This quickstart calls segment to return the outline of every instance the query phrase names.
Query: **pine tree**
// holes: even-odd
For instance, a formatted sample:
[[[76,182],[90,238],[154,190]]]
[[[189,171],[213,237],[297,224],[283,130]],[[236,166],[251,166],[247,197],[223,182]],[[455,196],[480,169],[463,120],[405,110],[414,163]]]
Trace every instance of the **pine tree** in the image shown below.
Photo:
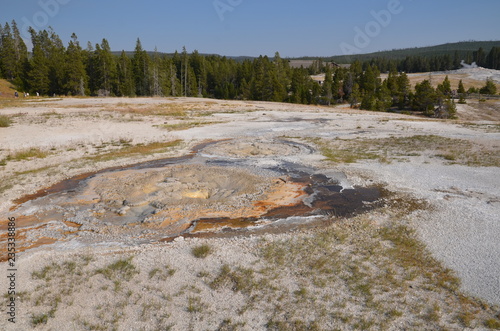
[[[406,73],[401,73],[398,78],[398,100],[397,105],[400,110],[401,110],[409,106],[410,104],[411,86],[410,81]]]
[[[333,85],[332,74],[329,66],[327,66],[325,72],[325,79],[322,87],[323,89],[323,94],[325,101],[326,105],[331,105],[332,97],[333,97],[332,86]]]
[[[188,68],[189,62],[189,56],[188,54],[185,46],[183,46],[183,49],[181,55],[181,71],[182,95],[185,96],[190,96],[190,94],[188,91],[188,86],[189,72]]]
[[[374,109],[374,110],[379,111],[385,111],[389,110],[392,105],[392,100],[391,93],[388,87],[387,82],[388,81],[384,81],[381,86],[377,89],[376,96],[376,103]]]
[[[65,69],[63,65],[60,65],[65,62],[65,57],[66,51],[62,41],[60,37],[50,28],[48,32],[49,37],[46,48],[49,51],[47,56],[49,68],[50,92],[51,95],[56,94],[65,94],[64,85],[64,73]]]
[[[77,37],[74,32],[71,37],[71,40],[66,50],[66,60],[64,63],[65,68],[64,77],[64,86],[65,94],[74,95],[85,95],[87,89],[87,85],[88,79],[83,60],[82,50],[78,41]]]
[[[134,77],[132,67],[132,63],[130,59],[126,54],[123,49],[120,56],[116,61],[117,69],[117,96],[135,96],[135,92]]]
[[[481,46],[476,53],[475,51],[473,54],[474,60],[478,66],[484,66],[485,62],[486,55],[483,48]]]
[[[361,76],[360,83],[360,89],[365,93],[372,95],[375,93],[378,86],[378,78],[377,71],[373,69],[371,65],[368,65],[367,69],[365,71]]]
[[[457,93],[461,94],[465,94],[466,92],[465,88],[463,84],[463,82],[464,81],[460,80],[458,86],[458,88]]]
[[[456,106],[454,102],[451,98],[445,97],[443,99],[439,99],[438,103],[438,107],[435,110],[434,116],[438,118],[445,119],[455,119],[456,117],[457,109],[456,111]]]
[[[94,92],[101,96],[105,96],[114,95],[117,89],[116,85],[116,78],[117,74],[116,69],[116,65],[114,57],[112,54],[111,49],[107,40],[103,39],[100,45],[96,43],[96,47],[94,59],[94,68],[96,77],[95,86],[94,85],[95,91]]]
[[[149,70],[150,60],[147,51],[143,50],[141,42],[138,37],[136,44],[134,55],[132,62],[135,80],[136,90],[136,94],[139,96],[146,96],[150,95]]]
[[[491,79],[487,79],[485,86],[480,89],[479,93],[489,95],[496,95],[497,91],[497,88],[495,84]]]
[[[161,81],[163,80],[163,72],[160,70],[162,69],[161,62],[162,62],[157,50],[156,46],[155,49],[151,62],[151,74],[150,72],[152,85],[151,87],[151,91],[153,96],[162,96],[163,94]]]
[[[170,61],[167,61],[166,66],[167,64],[168,81],[167,85],[168,84],[170,88],[170,95],[175,96],[180,96],[181,94],[181,83],[178,77],[177,70],[177,66],[175,65],[176,61],[176,57],[174,54],[174,58]]]
[[[279,52],[275,52],[275,54],[273,62],[274,66],[273,89],[273,96],[272,100],[278,102],[282,102],[286,100],[288,94],[287,91],[288,80],[287,73],[287,63],[289,62],[283,60],[280,55]]]
[[[361,98],[361,94],[360,89],[358,83],[354,83],[353,85],[352,92],[349,96],[349,100],[351,108],[354,108],[359,102]]]
[[[15,20],[13,20],[11,24],[12,24],[12,34],[14,46],[16,63],[15,66],[15,77],[13,80],[14,85],[19,87],[24,90],[27,88],[25,72],[28,65],[28,53],[27,48],[18,28]]]
[[[451,88],[451,84],[447,75],[441,85],[440,83],[437,88],[442,94],[448,97],[451,96],[452,92]]]
[[[192,80],[195,85],[196,83],[196,93],[192,94],[201,97],[206,94],[207,79],[206,64],[205,57],[201,56],[197,50],[194,50],[190,57],[190,65],[193,70],[193,78]]]
[[[413,109],[424,112],[425,115],[430,116],[434,115],[434,106],[437,100],[436,91],[431,85],[429,80],[425,80],[419,84],[416,84],[415,89],[415,94],[413,102]]]
[[[462,81],[461,79],[459,82],[457,93],[459,94],[459,104],[466,104],[466,98],[465,100],[466,91]]]
[[[343,102],[344,93],[343,86],[343,78],[345,73],[344,69],[337,68],[334,73],[333,76],[332,90],[333,94],[333,99],[337,101],[338,102]]]
[[[6,23],[3,29],[1,37],[2,45],[0,50],[1,66],[1,70],[5,78],[13,82],[18,72],[17,71],[17,57],[16,52],[15,41],[11,31],[10,24]]]
[[[48,32],[44,30],[37,33],[34,29],[30,28],[29,33],[30,31],[33,47],[32,56],[30,60],[28,74],[27,74],[29,82],[29,88],[32,93],[39,93],[46,96],[49,92],[50,83],[49,76],[49,64],[47,44],[49,39]]]
[[[500,47],[493,47],[490,51],[486,59],[486,66],[491,69],[500,70]]]
[[[394,106],[399,105],[399,82],[397,70],[393,69],[389,72],[388,78],[386,80],[387,87],[388,89],[393,102],[392,102]]]
[[[377,100],[374,95],[373,93],[365,93],[361,100],[360,109],[367,110],[376,110]],[[352,101],[351,101],[351,107],[356,103]],[[353,97],[354,95],[354,91],[352,95]]]

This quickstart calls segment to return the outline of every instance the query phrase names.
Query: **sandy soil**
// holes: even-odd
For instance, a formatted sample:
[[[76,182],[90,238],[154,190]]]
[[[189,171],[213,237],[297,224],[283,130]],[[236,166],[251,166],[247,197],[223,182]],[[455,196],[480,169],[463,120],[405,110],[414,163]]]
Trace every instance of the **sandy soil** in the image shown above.
[[[458,105],[458,121],[441,121],[397,114],[365,112],[341,107],[336,108],[272,103],[180,98],[134,98],[78,99],[36,100],[0,110],[13,118],[13,126],[0,129],[1,192],[0,227],[6,232],[8,216],[19,219],[19,242],[27,245],[17,260],[18,322],[15,327],[2,316],[0,327],[7,330],[50,329],[61,328],[67,330],[116,329],[120,330],[191,329],[253,330],[270,328],[272,318],[293,319],[294,314],[281,307],[280,315],[271,315],[280,300],[298,305],[303,313],[315,315],[306,307],[327,307],[337,297],[349,297],[342,283],[320,290],[294,272],[274,278],[275,288],[287,289],[281,297],[274,292],[263,301],[275,306],[253,307],[247,298],[265,298],[238,288],[237,275],[266,267],[261,257],[262,247],[287,240],[307,241],[315,236],[315,230],[279,230],[281,224],[307,223],[311,218],[299,216],[279,220],[264,234],[223,238],[177,238],[170,242],[151,241],[151,226],[184,231],[193,219],[203,217],[258,218],[272,208],[308,201],[307,186],[292,182],[290,177],[274,170],[291,164],[313,176],[320,175],[344,189],[375,184],[391,192],[422,202],[427,207],[409,211],[394,202],[393,206],[353,218],[342,232],[348,238],[376,233],[354,224],[367,222],[375,229],[394,222],[410,226],[438,261],[455,272],[462,282],[459,292],[484,302],[469,321],[466,316],[456,317],[464,301],[451,311],[451,299],[433,286],[413,283],[401,308],[386,324],[358,324],[366,317],[382,323],[370,306],[349,301],[338,306],[353,319],[327,318],[331,312],[316,316],[321,329],[387,329],[482,328],[500,321],[500,227],[500,179],[495,157],[500,151],[500,103]],[[379,139],[397,140],[418,135],[445,138],[458,143],[466,142],[479,147],[482,157],[490,155],[488,166],[472,154],[473,163],[461,163],[460,155],[451,157],[427,151],[409,151],[400,146],[390,147],[379,159],[361,158],[354,163],[337,163],[325,161],[321,146],[335,146],[340,141],[357,141],[366,145]],[[15,200],[77,175],[154,160],[191,154],[192,158],[185,163],[147,169],[121,169],[97,174],[76,189],[17,204]],[[205,259],[193,256],[193,248],[207,244],[213,252]],[[233,268],[221,289],[214,285],[225,265]],[[301,292],[317,295],[318,301],[296,301]],[[355,254],[353,247],[343,243],[339,254]],[[192,154],[193,146],[209,141],[215,142]],[[318,214],[312,218],[316,221],[330,220],[332,215]],[[431,308],[438,312],[437,322],[425,312]],[[150,146],[174,141],[178,143],[155,149]],[[30,150],[41,152],[23,157],[20,153]],[[225,233],[226,225],[210,230]],[[7,289],[6,278],[2,277],[0,288]],[[414,311],[423,298],[429,298],[423,306]],[[7,262],[1,262],[2,270],[8,270]],[[370,270],[368,256],[363,264]],[[112,274],[113,267],[120,270],[120,274]],[[480,317],[489,322],[474,322]],[[415,322],[427,315],[425,322]]]

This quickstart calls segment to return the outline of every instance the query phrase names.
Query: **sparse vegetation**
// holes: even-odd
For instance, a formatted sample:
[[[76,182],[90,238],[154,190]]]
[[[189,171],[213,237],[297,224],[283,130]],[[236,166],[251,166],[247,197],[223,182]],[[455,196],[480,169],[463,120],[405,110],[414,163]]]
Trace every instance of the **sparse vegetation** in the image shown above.
[[[34,310],[31,320],[33,327],[48,323],[61,311],[72,304],[72,297],[80,291],[99,291],[100,301],[93,311],[100,321],[89,324],[82,316],[74,319],[96,330],[122,327],[124,322],[132,319],[164,329],[173,328],[176,314],[183,314],[196,329],[195,324],[208,319],[222,330],[234,330],[254,326],[246,316],[262,315],[266,328],[273,330],[316,330],[353,328],[360,329],[389,329],[395,325],[411,329],[429,329],[482,326],[494,329],[499,325],[494,309],[476,299],[464,297],[459,291],[459,281],[452,271],[443,267],[417,238],[414,231],[400,222],[401,218],[414,211],[427,208],[426,203],[404,196],[387,196],[387,209],[375,215],[361,215],[349,220],[338,220],[324,228],[287,235],[281,239],[263,240],[253,244],[254,262],[234,265],[211,254],[204,257],[211,264],[216,263],[216,272],[212,273],[194,265],[183,271],[180,279],[169,264],[157,265],[145,272],[146,277],[135,277],[140,271],[131,258],[118,253],[118,259],[97,269],[88,263],[92,260],[86,256],[51,264],[33,272],[32,277],[38,287],[27,296]],[[194,245],[190,253],[194,255],[214,250],[211,244]],[[233,306],[217,313],[221,306],[217,299],[208,301],[207,297],[235,300]],[[378,226],[374,221],[381,215],[393,215],[394,219]],[[122,312],[126,306],[138,307],[129,311],[137,315],[127,316]]]
[[[210,245],[206,244],[204,244],[202,245],[193,247],[192,250],[192,254],[197,258],[205,258],[210,254],[212,253],[212,249]]]
[[[149,279],[157,279],[163,281],[164,281],[175,274],[176,270],[172,268],[169,266],[165,266],[162,268],[155,268],[151,270],[148,274]]]
[[[371,139],[357,138],[359,139],[336,139],[328,142],[320,139],[310,139],[310,141],[316,144],[320,149],[323,155],[330,161],[338,163],[351,163],[363,160],[377,160],[385,163],[395,161],[407,161],[409,157],[424,154],[430,154],[430,157],[438,157],[450,162],[448,164],[459,164],[471,166],[500,166],[500,156],[495,150],[490,147],[471,142],[467,140],[450,138],[434,135],[414,135],[416,136],[387,138]]]
[[[29,159],[36,158],[42,159],[48,157],[49,153],[39,148],[32,147],[32,148],[27,149],[18,151],[8,155],[7,159],[5,160],[10,161],[20,161]]]
[[[161,126],[161,127],[170,131],[178,131],[185,130],[196,127],[211,125],[221,123],[221,122],[200,121],[185,121],[187,122],[183,122],[174,124],[165,124]]]
[[[12,123],[11,118],[5,115],[0,115],[0,127],[9,127]]]
[[[108,152],[93,156],[85,158],[94,162],[102,162],[121,158],[134,156],[139,155],[149,155],[157,153],[163,153],[168,150],[168,149],[179,145],[182,141],[178,140],[167,142],[155,142],[148,144],[144,144],[130,145],[130,141],[125,141],[119,143],[120,145],[124,145],[122,148]]]
[[[131,262],[132,258],[122,259],[115,262],[107,266],[107,267],[96,270],[96,274],[100,274],[104,275],[107,279],[112,280],[118,280],[123,279],[121,280],[129,281],[135,274],[139,273],[136,268]]]

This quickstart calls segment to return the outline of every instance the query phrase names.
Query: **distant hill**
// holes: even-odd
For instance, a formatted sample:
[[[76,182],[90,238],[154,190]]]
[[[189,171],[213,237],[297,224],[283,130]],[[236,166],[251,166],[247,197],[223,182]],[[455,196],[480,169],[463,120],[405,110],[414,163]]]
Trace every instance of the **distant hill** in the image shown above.
[[[456,51],[461,59],[466,59],[467,55],[476,51],[482,47],[487,54],[494,47],[500,47],[500,41],[465,41],[463,42],[449,43],[440,45],[425,47],[420,47],[400,49],[396,49],[365,54],[360,54],[356,55],[324,57],[323,60],[328,61],[332,61],[338,63],[351,63],[356,60],[362,61],[368,61],[375,58],[384,58],[390,60],[402,60],[409,56],[413,56],[430,57],[448,55],[454,57]],[[314,59],[318,57],[303,57],[299,59],[307,60]]]
[[[460,42],[443,44],[434,46],[409,48],[401,49],[396,49],[365,54],[351,55],[346,56],[342,55],[326,57],[321,57],[325,61],[332,61],[341,64],[346,64],[354,62],[355,60],[364,61],[368,61],[375,58],[384,58],[390,60],[403,60],[409,56],[415,56],[430,57],[446,55],[454,56],[456,51],[461,59],[465,59],[474,52],[482,47],[487,54],[493,47],[500,47],[500,40],[498,41],[464,41]],[[245,56],[225,56],[238,62],[242,62],[245,60],[252,60],[257,57]],[[290,60],[311,60],[318,59],[319,57],[309,56],[304,57],[288,58]],[[167,56],[172,57],[175,53],[165,53],[159,52],[159,56]],[[216,54],[209,54],[199,53],[203,56],[224,56]],[[127,56],[132,57],[135,53],[132,51],[126,51]],[[113,54],[117,56],[121,55],[121,51],[114,51]],[[153,52],[146,52],[151,56],[155,53]]]
[[[242,62],[245,60],[252,60],[256,57],[246,56],[225,56],[238,62]],[[160,56],[174,57],[174,53],[171,53],[159,52],[157,54]],[[222,57],[223,55],[214,54],[200,53],[199,54],[199,55],[204,56],[220,56]],[[132,58],[134,55],[134,51],[125,51],[125,53],[128,57]],[[116,56],[121,56],[122,51],[112,51],[112,54]],[[156,53],[152,51],[147,51],[147,54],[151,57]]]

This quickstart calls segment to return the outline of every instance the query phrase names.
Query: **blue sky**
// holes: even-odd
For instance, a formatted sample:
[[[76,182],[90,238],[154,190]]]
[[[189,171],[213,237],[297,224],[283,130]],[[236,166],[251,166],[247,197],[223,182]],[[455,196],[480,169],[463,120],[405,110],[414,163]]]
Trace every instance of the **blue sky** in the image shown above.
[[[278,50],[283,57],[338,55],[354,51],[364,53],[388,49],[435,45],[443,43],[470,40],[500,40],[500,0],[437,0],[307,0],[140,0],[0,0],[0,22],[5,23],[15,19],[20,27],[30,25],[37,29],[46,29],[50,25],[66,44],[74,31],[83,46],[89,41],[93,44],[98,43],[105,37],[113,50],[134,50],[136,39],[140,38],[144,49],[152,50],[156,47],[163,52],[180,51],[184,45],[189,52],[195,49],[202,53],[215,53],[234,56],[245,55],[253,56],[272,55]]]

